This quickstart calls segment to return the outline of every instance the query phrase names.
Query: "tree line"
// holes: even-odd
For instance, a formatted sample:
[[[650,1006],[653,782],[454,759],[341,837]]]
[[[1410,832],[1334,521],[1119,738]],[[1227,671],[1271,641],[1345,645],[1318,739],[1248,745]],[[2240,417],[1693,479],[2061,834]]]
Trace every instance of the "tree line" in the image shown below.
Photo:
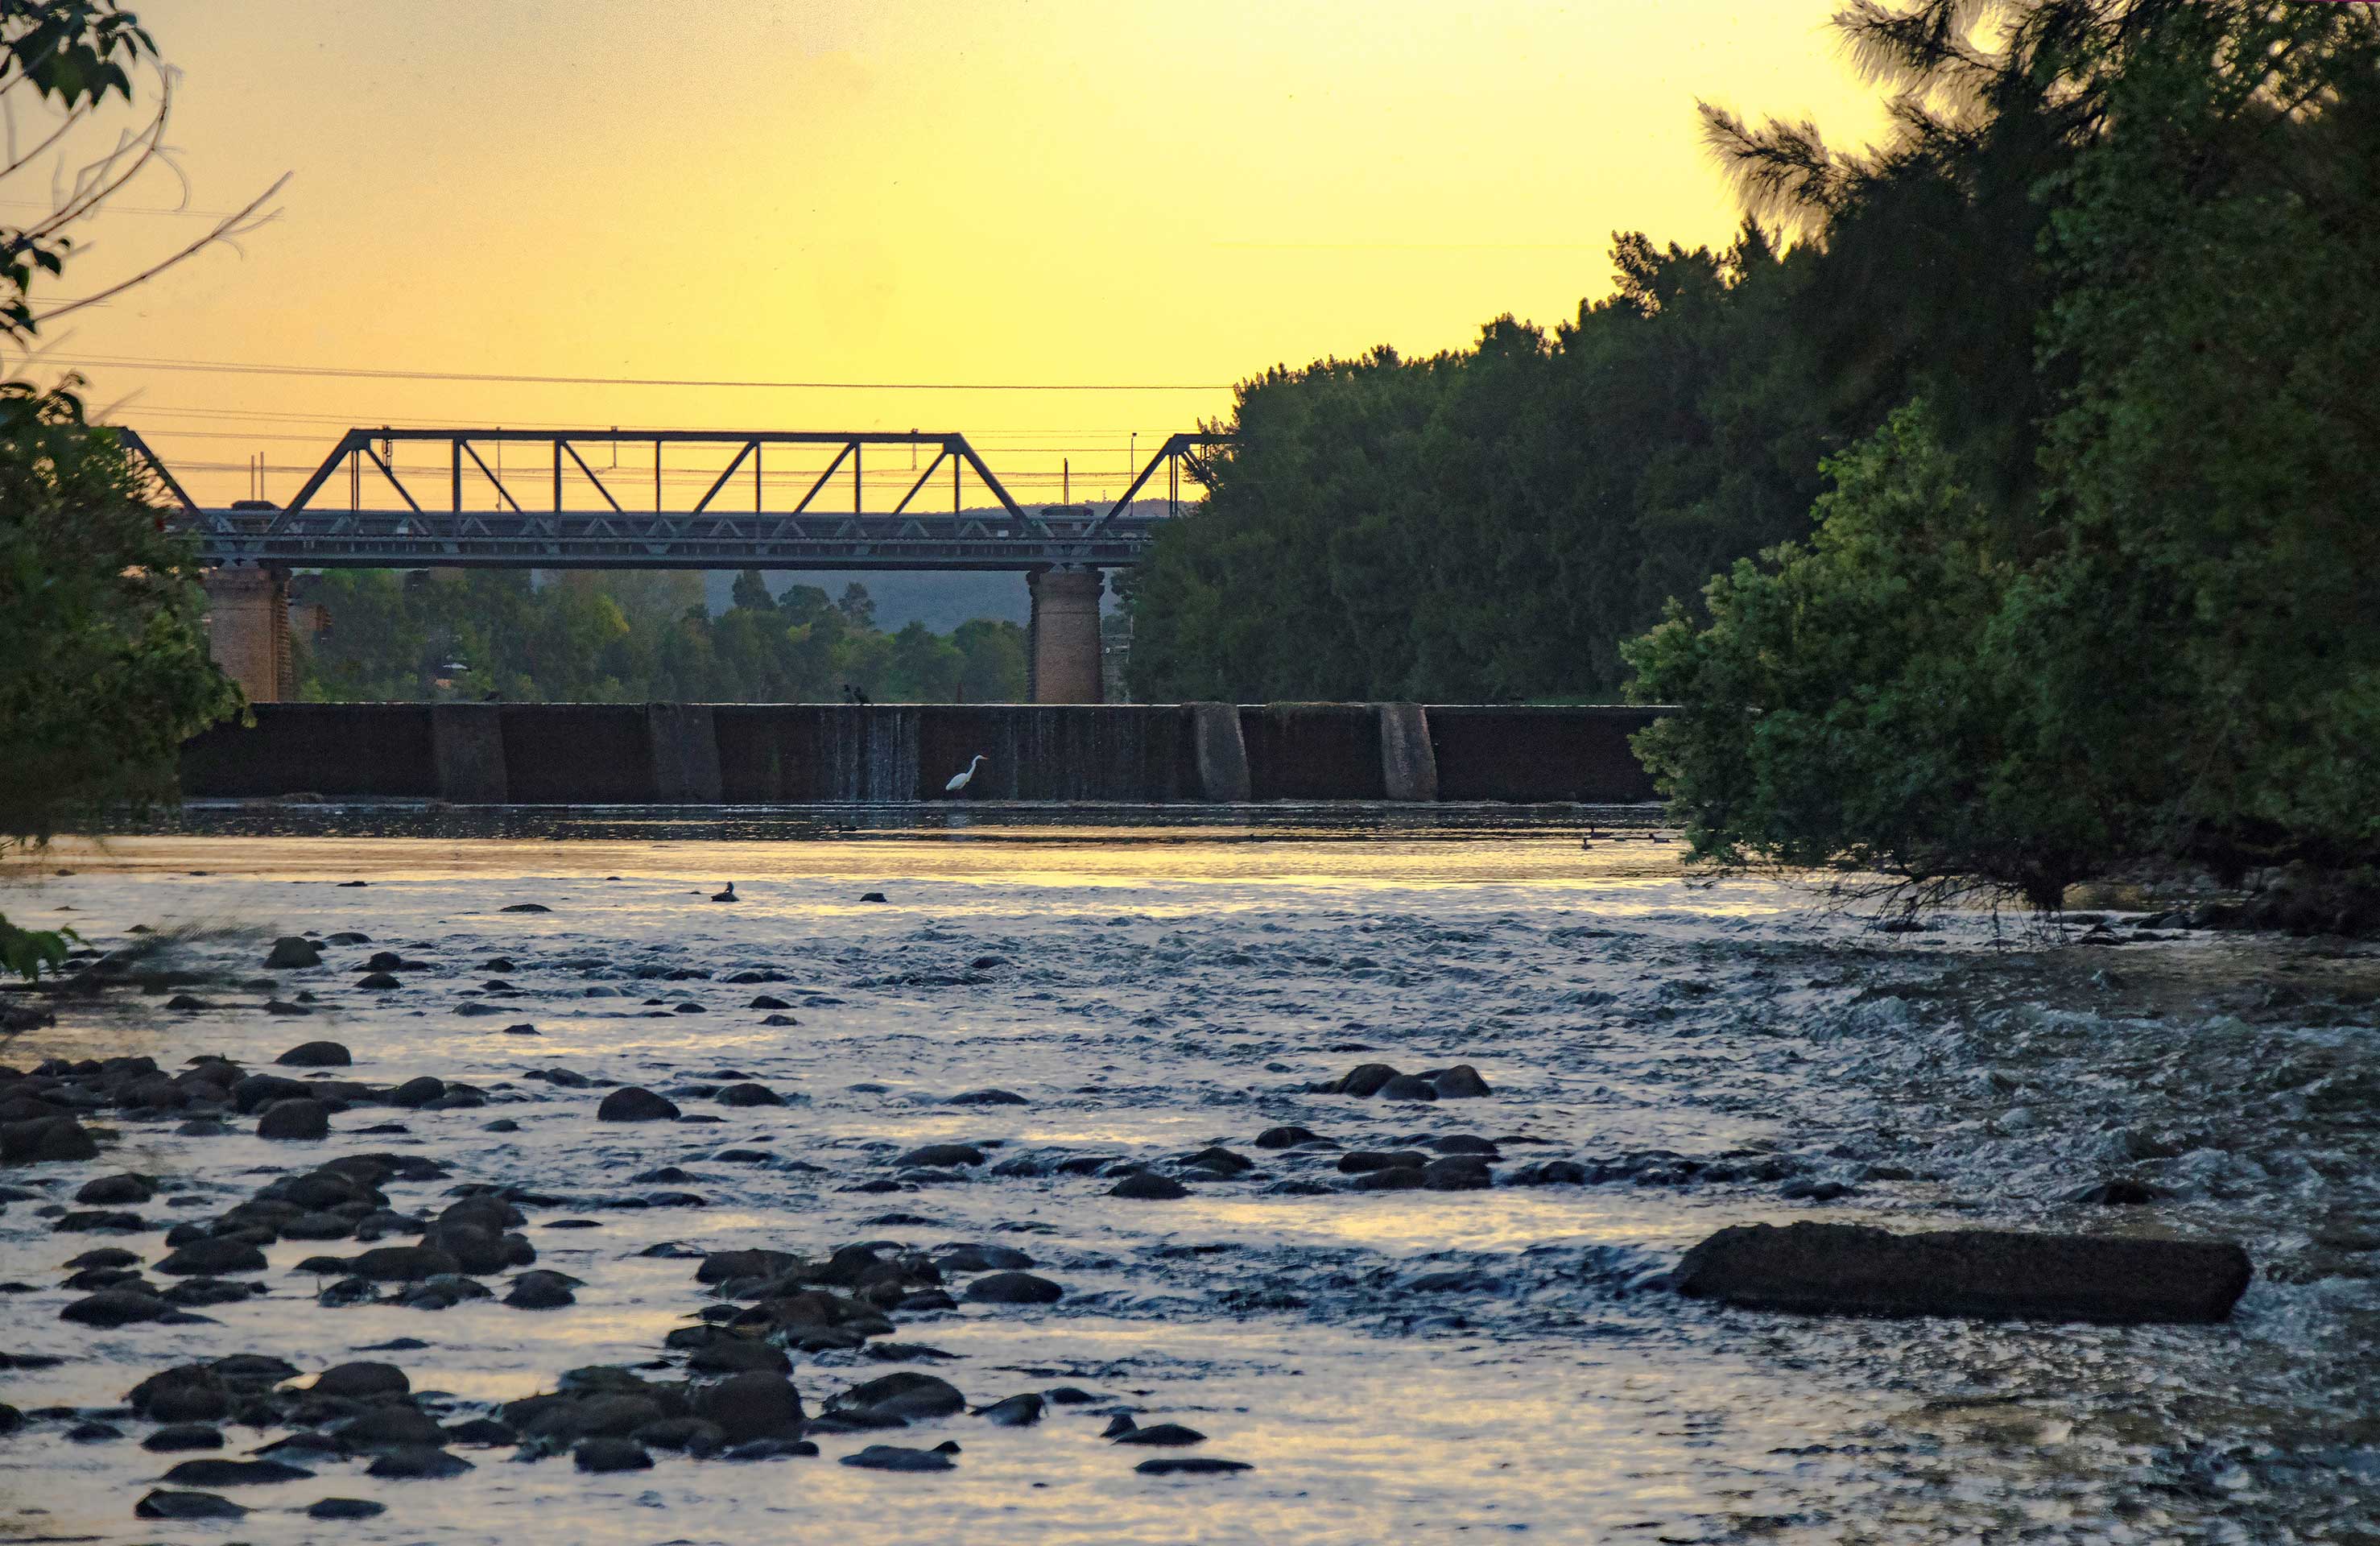
[[[2380,37],[2371,6],[2246,0],[1918,0],[1852,7],[1836,20],[1852,58],[1892,97],[1892,133],[1871,151],[1840,154],[1808,123],[1753,125],[1706,104],[1706,133],[1744,191],[1749,223],[1722,254],[1618,238],[1616,292],[1549,333],[1498,318],[1472,349],[1411,361],[1389,352],[1271,371],[1243,385],[1203,510],[1170,531],[1134,584],[1135,688],[1153,697],[1600,697],[1621,690],[1682,709],[1639,741],[1705,859],[1878,869],[1943,892],[2004,886],[2050,907],[2070,883],[2140,858],[2204,860],[2228,878],[2277,860],[2352,870],[2380,848],[2380,784],[2367,754],[2380,727]]]
[[[816,586],[794,585],[774,597],[757,570],[739,574],[726,612],[710,615],[700,573],[690,571],[565,571],[536,578],[527,570],[334,571],[300,578],[294,595],[322,609],[328,631],[295,642],[299,695],[310,700],[382,701],[454,698],[556,701],[833,701],[856,692],[873,701],[1020,701],[1027,693],[1025,630],[1008,620],[975,619],[941,635],[917,622],[890,632],[877,627],[873,601],[863,585],[850,584],[836,600]]]

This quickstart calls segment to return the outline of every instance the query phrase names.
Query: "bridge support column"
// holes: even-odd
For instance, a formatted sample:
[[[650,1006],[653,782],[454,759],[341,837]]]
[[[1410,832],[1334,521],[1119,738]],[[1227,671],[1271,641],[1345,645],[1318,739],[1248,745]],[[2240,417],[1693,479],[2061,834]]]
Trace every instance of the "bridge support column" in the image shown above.
[[[1036,570],[1027,574],[1031,603],[1029,632],[1029,666],[1032,701],[1038,703],[1099,703],[1103,701],[1099,601],[1103,581],[1099,569],[1068,567]]]
[[[276,701],[291,696],[295,689],[288,622],[288,571],[261,566],[220,566],[206,570],[203,582],[209,600],[208,639],[211,656],[240,687],[251,702]]]

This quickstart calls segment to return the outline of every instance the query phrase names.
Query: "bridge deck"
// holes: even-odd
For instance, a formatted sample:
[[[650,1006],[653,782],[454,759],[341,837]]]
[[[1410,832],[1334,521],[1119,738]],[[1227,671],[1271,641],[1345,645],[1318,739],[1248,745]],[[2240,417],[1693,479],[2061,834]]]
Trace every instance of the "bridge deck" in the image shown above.
[[[1125,566],[1144,558],[1163,517],[1128,515],[1079,518],[1028,515],[998,519],[980,515],[741,514],[666,512],[485,512],[197,509],[179,513],[176,524],[198,535],[203,561],[306,568],[455,566],[566,568],[874,569],[1026,570],[1056,565]]]

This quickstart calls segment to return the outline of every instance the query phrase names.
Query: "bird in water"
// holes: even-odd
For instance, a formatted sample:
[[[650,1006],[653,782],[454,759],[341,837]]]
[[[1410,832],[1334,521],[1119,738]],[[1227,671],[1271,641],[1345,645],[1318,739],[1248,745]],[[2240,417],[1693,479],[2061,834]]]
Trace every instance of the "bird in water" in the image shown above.
[[[735,892],[734,881],[725,883],[724,889],[713,895],[710,899],[716,902],[736,902],[740,900]]]
[[[945,787],[946,794],[958,794],[967,787],[980,764],[988,760],[986,754],[977,754],[967,768],[949,780]]]

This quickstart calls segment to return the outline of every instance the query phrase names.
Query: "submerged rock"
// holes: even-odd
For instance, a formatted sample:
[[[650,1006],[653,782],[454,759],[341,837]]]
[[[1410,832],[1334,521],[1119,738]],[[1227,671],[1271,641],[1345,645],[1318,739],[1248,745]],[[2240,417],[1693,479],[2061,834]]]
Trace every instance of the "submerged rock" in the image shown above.
[[[925,1168],[944,1169],[952,1167],[981,1165],[985,1160],[984,1152],[976,1146],[963,1143],[940,1143],[925,1145],[908,1151],[892,1162],[896,1169]]]
[[[582,1281],[563,1273],[542,1269],[522,1272],[511,1280],[504,1303],[516,1308],[529,1309],[545,1309],[567,1307],[576,1303],[574,1290]]]
[[[472,1463],[435,1446],[409,1445],[393,1449],[375,1457],[367,1469],[367,1475],[387,1479],[443,1479],[456,1477],[475,1468]]]
[[[1208,1456],[1169,1456],[1147,1459],[1135,1467],[1135,1473],[1153,1476],[1230,1474],[1252,1470],[1255,1467],[1247,1463]]]
[[[171,1483],[199,1487],[236,1485],[263,1485],[311,1479],[315,1473],[304,1468],[272,1460],[236,1460],[208,1458],[182,1462],[166,1472],[163,1479]]]
[[[665,1098],[642,1087],[627,1086],[611,1091],[598,1106],[598,1120],[609,1122],[632,1122],[676,1119],[680,1114],[679,1107]]]
[[[1177,1423],[1167,1422],[1135,1428],[1115,1436],[1111,1442],[1120,1444],[1156,1446],[1185,1446],[1204,1443],[1207,1437],[1203,1432]]]
[[[1063,1296],[1064,1291],[1059,1284],[1022,1272],[999,1272],[978,1278],[967,1286],[966,1298],[978,1302],[1009,1304],[1044,1304],[1056,1302]]]
[[[573,1460],[577,1469],[589,1473],[601,1474],[652,1468],[653,1461],[645,1447],[633,1439],[625,1437],[592,1437],[578,1442],[573,1448]]]
[[[998,1426],[1012,1427],[1030,1426],[1039,1421],[1044,1412],[1045,1399],[1041,1394],[1028,1393],[1009,1397],[986,1406],[976,1408],[974,1414]]]
[[[211,1492],[158,1489],[146,1493],[135,1505],[135,1516],[141,1518],[176,1520],[235,1519],[245,1517],[249,1510],[225,1498]]]
[[[455,1256],[444,1250],[424,1246],[381,1247],[364,1252],[344,1263],[344,1269],[352,1275],[369,1280],[386,1282],[415,1282],[458,1273],[462,1268]]]
[[[224,1446],[224,1439],[220,1430],[208,1423],[182,1423],[162,1426],[142,1442],[142,1448],[158,1453],[221,1450]]]
[[[841,1457],[840,1464],[856,1467],[902,1472],[930,1472],[954,1469],[954,1464],[946,1454],[934,1450],[877,1444]]]
[[[150,1293],[126,1288],[106,1289],[66,1305],[59,1312],[59,1319],[109,1330],[126,1325],[150,1321],[164,1321],[187,1318],[170,1303]]]
[[[1029,1254],[1014,1248],[990,1244],[964,1243],[940,1248],[933,1256],[933,1263],[940,1271],[953,1272],[1027,1270],[1037,1264]]]
[[[799,1438],[804,1413],[800,1398],[792,1382],[783,1374],[756,1369],[739,1373],[696,1392],[692,1400],[694,1415],[718,1426],[730,1443],[767,1438]]]
[[[1387,1064],[1360,1064],[1337,1079],[1307,1086],[1311,1092],[1345,1094],[1361,1098],[1379,1097],[1386,1100],[1424,1102],[1488,1096],[1489,1088],[1475,1067],[1466,1064],[1407,1076]]]
[[[262,964],[268,969],[296,969],[318,967],[322,963],[320,952],[312,942],[298,936],[285,936],[277,938]]]
[[[315,1140],[327,1137],[329,1130],[328,1110],[321,1101],[305,1098],[278,1100],[262,1111],[257,1129],[259,1138],[278,1140]]]
[[[961,1392],[947,1381],[917,1371],[901,1370],[863,1382],[832,1398],[827,1406],[830,1415],[866,1418],[871,1426],[889,1426],[906,1421],[953,1415],[965,1410],[966,1403]]]
[[[409,1395],[411,1389],[409,1379],[401,1369],[387,1363],[358,1361],[334,1366],[318,1376],[310,1390],[314,1394],[331,1397],[363,1399]]]
[[[1183,1199],[1190,1195],[1189,1188],[1174,1179],[1152,1172],[1141,1171],[1125,1176],[1108,1191],[1110,1196],[1134,1200],[1167,1200]]]
[[[815,1456],[820,1453],[817,1443],[802,1439],[773,1438],[753,1441],[730,1446],[721,1452],[719,1457],[727,1461],[750,1462],[783,1458]]]
[[[12,1163],[80,1161],[97,1157],[97,1141],[71,1115],[61,1114],[11,1122],[0,1122],[0,1161]]]
[[[1742,1306],[1815,1313],[1965,1316],[2125,1323],[2217,1321],[2227,1318],[2252,1276],[2249,1257],[2239,1244],[1970,1230],[1900,1235],[1867,1226],[1800,1223],[1789,1226],[1752,1225],[1723,1229],[1690,1249],[1671,1281],[1679,1293]]]
[[[316,1041],[300,1044],[285,1051],[273,1060],[278,1065],[302,1067],[344,1067],[351,1065],[352,1057],[348,1048],[334,1041]]]

